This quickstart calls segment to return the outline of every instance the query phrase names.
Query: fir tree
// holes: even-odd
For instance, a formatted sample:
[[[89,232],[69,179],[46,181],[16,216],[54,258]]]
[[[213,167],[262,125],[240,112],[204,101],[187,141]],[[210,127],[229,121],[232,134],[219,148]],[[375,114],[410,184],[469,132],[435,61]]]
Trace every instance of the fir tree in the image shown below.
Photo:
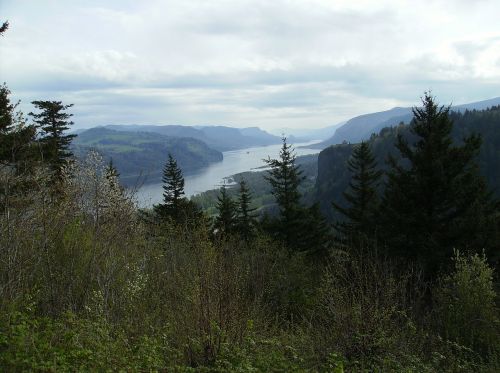
[[[220,190],[220,194],[217,198],[218,202],[216,207],[218,214],[215,220],[214,227],[217,231],[217,235],[224,236],[234,233],[236,230],[236,204],[230,197],[227,192],[227,189],[225,185],[223,185]]]
[[[272,188],[271,193],[275,198],[279,208],[280,215],[277,224],[272,224],[271,230],[291,248],[296,248],[300,247],[300,240],[303,226],[302,221],[304,217],[302,208],[300,204],[301,195],[298,188],[303,179],[302,173],[295,164],[296,157],[291,145],[287,144],[285,136],[282,140],[283,144],[278,159],[273,159],[269,158],[264,160],[271,168],[265,178],[270,184]]]
[[[251,201],[252,197],[251,193],[244,179],[239,184],[240,187],[239,192],[238,200],[237,217],[237,224],[238,230],[242,237],[247,241],[253,236],[255,228],[255,218],[252,213],[257,209],[251,207]]]
[[[325,218],[321,213],[320,208],[317,202],[307,209],[303,209],[302,218],[302,224],[301,235],[298,239],[299,245],[306,250],[308,255],[315,260],[323,260],[328,257],[330,245],[332,241],[332,234],[330,226]]]
[[[396,145],[405,163],[400,164],[389,157],[390,170],[383,200],[383,226],[382,233],[391,252],[398,255],[419,260],[429,272],[433,273],[451,257],[453,248],[481,250],[485,248],[490,249],[496,245],[495,224],[498,224],[498,204],[492,200],[484,180],[479,174],[476,160],[482,142],[476,134],[465,138],[461,146],[453,146],[451,136],[453,124],[449,117],[449,107],[439,107],[427,92],[422,100],[423,108],[413,108],[414,119],[410,125],[411,134],[416,140],[411,146],[402,136],[398,137]]]
[[[62,176],[61,172],[63,167],[73,156],[70,150],[70,146],[72,139],[77,135],[65,135],[64,132],[74,123],[68,119],[73,115],[64,112],[73,106],[73,104],[68,105],[64,105],[59,101],[33,101],[32,104],[42,112],[36,114],[32,112],[28,114],[33,117],[36,124],[42,131],[42,135],[41,142],[43,150],[44,161],[50,165],[56,179],[60,180]]]
[[[348,203],[348,207],[342,207],[333,201],[332,206],[341,213],[346,219],[346,221],[340,222],[336,226],[340,233],[347,236],[361,234],[366,237],[373,235],[375,231],[376,221],[376,215],[379,202],[377,190],[382,172],[377,169],[377,164],[368,143],[362,141],[361,144],[355,147],[352,155],[348,162],[348,168],[352,175],[351,181],[349,183],[349,190],[343,193],[344,197]]]
[[[163,182],[163,203],[155,207],[155,209],[162,218],[170,217],[176,220],[182,215],[181,211],[185,201],[183,197],[184,193],[184,180],[181,169],[178,166],[176,161],[173,156],[169,152],[167,162],[164,168],[162,180]]]

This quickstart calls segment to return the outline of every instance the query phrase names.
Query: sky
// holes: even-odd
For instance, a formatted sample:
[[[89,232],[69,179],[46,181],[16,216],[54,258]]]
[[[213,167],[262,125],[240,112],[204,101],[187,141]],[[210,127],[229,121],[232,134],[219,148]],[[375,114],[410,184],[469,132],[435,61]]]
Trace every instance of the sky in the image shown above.
[[[109,124],[159,124],[257,126],[275,132],[288,128],[319,128],[329,126],[361,114],[403,106],[416,106],[424,92],[429,90],[444,104],[461,104],[500,96],[500,0],[494,0],[345,0],[281,0],[223,1],[209,0],[145,1],[113,0],[0,0],[0,21],[9,20],[10,28],[0,39],[0,80],[5,81],[25,112],[33,110],[30,102],[34,100],[56,100],[74,104],[71,110],[76,129]]]

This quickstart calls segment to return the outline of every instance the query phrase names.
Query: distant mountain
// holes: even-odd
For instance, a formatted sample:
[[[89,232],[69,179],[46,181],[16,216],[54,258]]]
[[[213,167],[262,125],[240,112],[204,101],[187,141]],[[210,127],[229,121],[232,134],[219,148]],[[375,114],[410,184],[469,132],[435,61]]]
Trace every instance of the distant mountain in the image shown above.
[[[97,149],[106,160],[112,159],[121,176],[122,182],[126,185],[134,185],[142,175],[146,182],[155,182],[160,181],[164,165],[169,152],[174,156],[184,173],[189,173],[207,166],[213,162],[222,161],[223,157],[222,153],[209,147],[202,141],[192,138],[167,136],[150,132],[126,131],[117,131],[101,127],[96,127],[80,133],[73,141],[74,153],[80,157],[87,153],[91,148]]]
[[[313,140],[325,140],[333,136],[335,130],[347,122],[343,121],[342,122],[329,126],[321,128],[286,128],[282,129],[278,132],[274,130],[274,133],[278,133],[281,135],[283,133],[289,138],[294,138],[302,142]]]
[[[224,126],[199,126],[161,125],[109,125],[104,128],[106,128],[118,131],[132,131],[151,132],[174,137],[190,137],[204,142],[210,147],[219,151],[224,151],[233,150],[256,146],[263,146],[281,143],[280,137],[272,135],[256,127],[242,128],[235,128]]]
[[[314,145],[318,148],[324,148],[330,145],[343,143],[344,141],[350,143],[357,143],[363,140],[368,140],[373,133],[377,133],[383,128],[397,125],[402,122],[408,123],[413,117],[411,108],[405,108],[398,107],[385,111],[361,115],[353,118],[349,120],[343,125],[336,130],[333,136],[321,143]],[[463,112],[466,110],[482,110],[496,105],[500,105],[500,97],[466,104],[452,106],[452,110],[458,112]]]

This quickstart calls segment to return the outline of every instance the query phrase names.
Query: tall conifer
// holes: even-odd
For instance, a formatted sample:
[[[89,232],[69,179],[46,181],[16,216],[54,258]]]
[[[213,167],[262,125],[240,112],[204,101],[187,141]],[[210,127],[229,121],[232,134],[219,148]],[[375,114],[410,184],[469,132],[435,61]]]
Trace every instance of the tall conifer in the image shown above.
[[[217,198],[218,202],[216,207],[218,214],[215,220],[214,227],[217,231],[218,235],[223,236],[234,233],[236,230],[237,225],[236,216],[236,204],[227,193],[227,189],[224,184],[220,189],[220,193]]]
[[[59,101],[33,101],[32,104],[41,111],[37,113],[32,112],[28,114],[33,117],[35,124],[41,129],[42,133],[41,143],[43,150],[44,161],[50,165],[56,179],[60,180],[62,168],[73,156],[70,147],[71,141],[77,135],[71,134],[69,135],[65,133],[73,123],[70,119],[73,114],[70,114],[65,111],[73,106],[73,104],[68,105],[64,105]]]
[[[177,162],[169,152],[167,162],[164,167],[162,180],[163,184],[163,203],[154,207],[156,211],[162,218],[170,217],[176,220],[180,216],[184,200],[184,180],[181,169],[178,167]]]
[[[255,218],[253,215],[254,210],[256,209],[251,207],[251,202],[252,196],[250,191],[244,179],[239,184],[240,188],[239,191],[237,211],[237,227],[239,232],[246,241],[247,241],[253,236],[255,228]]]
[[[351,181],[349,183],[349,190],[343,193],[345,198],[348,203],[348,207],[343,207],[336,203],[332,202],[333,207],[341,213],[347,220],[339,222],[336,226],[340,233],[347,236],[352,235],[361,234],[365,236],[369,236],[373,235],[375,231],[377,210],[379,203],[379,199],[377,194],[377,190],[382,173],[380,170],[377,170],[377,164],[368,143],[362,141],[361,144],[355,147],[352,155],[348,162],[348,168],[352,175]]]
[[[460,146],[452,146],[451,132],[453,124],[449,117],[449,107],[438,107],[431,95],[427,92],[422,100],[423,107],[413,109],[414,118],[410,125],[411,134],[415,140],[411,145],[402,136],[398,137],[396,145],[404,161],[400,164],[393,158],[389,159],[390,169],[383,201],[383,227],[381,231],[391,252],[398,255],[419,260],[430,273],[436,272],[451,256],[453,248],[479,250],[497,247],[495,226],[498,222],[498,204],[492,200],[484,180],[479,174],[476,160],[481,144],[480,138],[474,134],[466,138]]]
[[[265,178],[270,184],[272,188],[271,194],[274,196],[279,207],[280,214],[278,224],[275,224],[275,233],[286,243],[289,248],[296,248],[301,234],[303,212],[300,203],[301,196],[298,188],[300,184],[304,179],[301,172],[295,163],[296,157],[293,149],[291,145],[287,144],[285,136],[282,139],[283,144],[278,159],[273,159],[269,158],[264,160],[271,168]]]

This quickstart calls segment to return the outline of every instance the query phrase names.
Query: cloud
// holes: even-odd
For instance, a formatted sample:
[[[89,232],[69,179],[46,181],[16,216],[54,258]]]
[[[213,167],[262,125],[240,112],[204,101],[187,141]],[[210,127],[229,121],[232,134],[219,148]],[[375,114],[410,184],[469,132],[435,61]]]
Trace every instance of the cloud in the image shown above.
[[[497,94],[500,83],[500,33],[496,19],[500,6],[497,1],[466,2],[435,0],[407,5],[396,0],[378,1],[283,0],[269,1],[109,1],[61,1],[34,2],[26,0],[4,0],[0,9],[13,26],[0,42],[0,74],[16,95],[27,103],[35,99],[58,99],[75,104],[75,123],[81,127],[109,123],[160,123],[258,125],[277,128],[294,126],[322,127],[369,111],[384,110],[390,107],[417,104],[422,91],[432,88],[440,101],[457,103],[489,98]]]

